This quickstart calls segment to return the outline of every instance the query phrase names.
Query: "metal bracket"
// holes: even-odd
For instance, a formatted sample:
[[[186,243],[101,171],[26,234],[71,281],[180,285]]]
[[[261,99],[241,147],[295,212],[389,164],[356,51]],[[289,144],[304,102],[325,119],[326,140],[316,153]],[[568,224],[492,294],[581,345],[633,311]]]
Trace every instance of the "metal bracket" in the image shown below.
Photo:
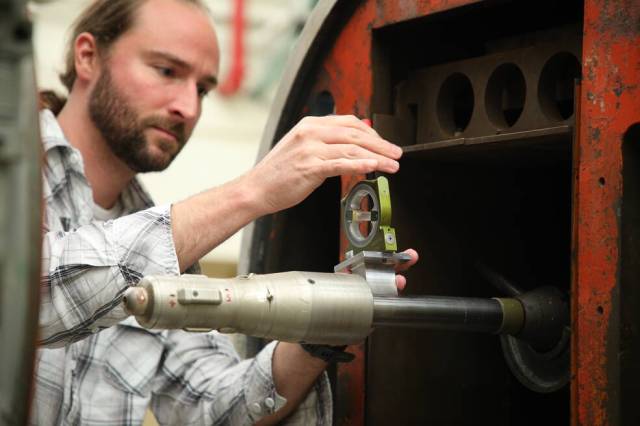
[[[395,278],[396,274],[395,270],[397,265],[408,261],[412,258],[406,253],[390,253],[375,251],[362,251],[347,259],[334,267],[334,272],[353,273],[362,276],[370,286],[374,296],[389,296],[394,297],[398,295]]]

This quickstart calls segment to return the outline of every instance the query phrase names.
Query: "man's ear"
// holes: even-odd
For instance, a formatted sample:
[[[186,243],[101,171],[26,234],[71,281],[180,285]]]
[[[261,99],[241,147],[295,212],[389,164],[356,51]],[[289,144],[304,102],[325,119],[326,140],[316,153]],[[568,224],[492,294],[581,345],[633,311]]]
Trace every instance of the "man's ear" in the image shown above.
[[[77,79],[81,81],[88,82],[95,78],[95,77],[99,72],[99,57],[97,45],[95,38],[93,35],[87,32],[83,32],[76,37],[74,44],[74,54],[76,74]]]

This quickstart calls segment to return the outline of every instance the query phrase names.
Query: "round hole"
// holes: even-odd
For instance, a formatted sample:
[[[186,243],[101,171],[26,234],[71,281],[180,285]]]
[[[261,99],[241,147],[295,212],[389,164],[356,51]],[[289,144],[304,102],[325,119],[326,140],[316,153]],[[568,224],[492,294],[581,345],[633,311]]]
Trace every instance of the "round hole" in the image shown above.
[[[368,194],[360,201],[360,210],[363,212],[367,212],[372,214],[372,208],[374,204],[373,198]],[[364,238],[368,238],[371,233],[373,229],[372,224],[372,217],[371,219],[360,222],[359,229]]]
[[[194,290],[192,294],[193,294],[194,297],[198,297],[199,296],[199,292],[196,290]]]
[[[606,182],[604,177],[600,177],[598,180],[599,185],[602,187],[604,187]]]
[[[545,64],[541,72],[539,81],[538,94],[541,107],[544,114],[550,119],[556,121],[563,121],[569,119],[574,114],[574,95],[575,81],[580,75],[581,67],[579,61],[573,54],[566,52],[562,52],[551,57]]]
[[[309,115],[316,116],[323,116],[330,115],[335,113],[335,103],[334,99],[332,95],[329,91],[322,91],[316,95],[310,107]]]
[[[448,136],[459,136],[467,127],[471,119],[474,107],[474,94],[472,85],[468,77],[460,73],[454,73],[445,80],[440,89],[437,100],[437,114],[441,129]]]
[[[308,279],[308,283],[313,284],[315,284],[315,280],[311,279]]]
[[[377,233],[377,228],[379,221],[380,207],[373,189],[369,186],[363,183],[356,185],[346,200],[346,207],[343,212],[345,229],[349,241],[357,247],[364,247],[374,239]]]
[[[517,122],[523,111],[526,97],[526,84],[524,76],[519,67],[511,63],[501,65],[495,69],[488,80],[485,97],[485,105],[488,116],[490,120],[497,128],[502,129],[511,127]]]
[[[604,312],[604,308],[602,306],[598,306],[597,309],[598,314],[602,315]]]

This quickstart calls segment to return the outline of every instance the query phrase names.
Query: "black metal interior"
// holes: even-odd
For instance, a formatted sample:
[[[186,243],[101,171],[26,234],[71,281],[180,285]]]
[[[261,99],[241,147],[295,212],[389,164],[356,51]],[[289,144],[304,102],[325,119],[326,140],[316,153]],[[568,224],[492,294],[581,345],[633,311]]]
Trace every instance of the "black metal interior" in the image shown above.
[[[504,296],[476,270],[477,261],[486,264],[525,290],[548,284],[570,291],[571,259],[572,158],[574,81],[578,76],[571,54],[548,65],[548,83],[541,84],[552,119],[565,122],[563,127],[531,128],[529,134],[473,134],[482,143],[450,145],[406,140],[417,133],[402,126],[388,126],[386,130],[396,128],[406,147],[399,174],[390,177],[393,211],[399,246],[417,248],[422,260],[407,273],[409,284],[405,294],[483,297]],[[570,416],[569,387],[547,395],[533,392],[521,385],[507,368],[497,336],[404,329],[378,329],[369,340],[367,360],[366,424],[493,425],[568,424]],[[374,113],[419,118],[421,114],[394,111],[403,82],[424,68],[534,46],[565,33],[557,30],[582,23],[582,2],[486,2],[374,31]],[[525,115],[523,78],[517,67],[502,65],[488,79],[486,98],[472,100],[477,107],[481,101],[496,129],[507,129]],[[459,104],[466,108],[453,109],[452,124],[466,117],[460,113],[473,108],[467,95]],[[448,87],[454,105],[465,87]],[[451,125],[449,136],[454,140],[458,128]],[[384,135],[393,141],[393,133]]]
[[[391,180],[395,223],[400,246],[417,248],[422,259],[408,274],[409,285],[406,294],[490,297],[503,295],[481,277],[474,265],[478,260],[499,271],[525,290],[545,284],[557,285],[568,292],[570,279],[570,258],[571,174],[570,159],[566,159],[551,166],[513,167],[507,162],[501,165],[438,163],[421,159],[403,160],[401,171]],[[569,417],[569,388],[549,395],[537,394],[526,389],[511,375],[503,359],[498,338],[486,335],[409,330],[380,330],[375,331],[370,340],[368,361],[367,418],[369,424],[387,424],[392,420],[402,424],[567,424]]]
[[[640,405],[637,400],[640,393],[640,288],[638,281],[640,274],[640,199],[640,123],[634,123],[625,133],[622,146],[623,160],[623,190],[621,236],[621,262],[620,293],[618,299],[620,316],[619,323],[612,318],[611,323],[619,328],[620,341],[619,346],[613,351],[613,356],[617,356],[620,362],[620,369],[618,373],[620,378],[620,425],[640,425]],[[599,184],[603,186],[607,185],[606,179],[601,178]]]

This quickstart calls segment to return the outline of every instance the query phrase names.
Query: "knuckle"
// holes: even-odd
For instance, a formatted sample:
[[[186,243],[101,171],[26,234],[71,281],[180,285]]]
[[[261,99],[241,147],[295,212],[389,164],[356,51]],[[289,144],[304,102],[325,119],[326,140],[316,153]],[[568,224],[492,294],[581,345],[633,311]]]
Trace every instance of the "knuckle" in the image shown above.
[[[357,130],[350,129],[347,134],[347,138],[352,141],[357,142],[358,142],[362,139],[361,136],[360,132],[356,131]]]
[[[361,153],[361,151],[359,147],[355,146],[349,146],[346,151],[348,151],[346,153],[347,157],[352,158],[356,158],[360,157]]]
[[[297,127],[296,125],[295,135],[296,139],[301,140],[299,139],[304,139],[308,137],[310,132],[310,124],[307,122],[304,123],[302,121]]]
[[[305,145],[301,145],[298,149],[298,156],[300,160],[304,160],[308,159],[311,155],[311,150],[309,146]]]

